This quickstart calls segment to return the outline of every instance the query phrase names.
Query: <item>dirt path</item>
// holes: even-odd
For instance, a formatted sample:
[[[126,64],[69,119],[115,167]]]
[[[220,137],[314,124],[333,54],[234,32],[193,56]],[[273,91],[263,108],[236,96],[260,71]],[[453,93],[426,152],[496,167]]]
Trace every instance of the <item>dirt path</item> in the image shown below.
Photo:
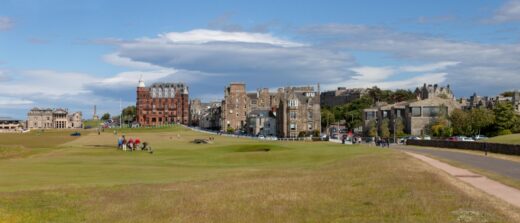
[[[503,176],[511,178],[511,179],[520,180],[520,162],[495,158],[488,156],[479,155],[445,150],[426,148],[416,148],[412,146],[395,146],[395,148],[406,151],[420,154],[429,155],[443,159],[454,161],[484,170],[493,172]]]
[[[501,199],[519,208],[520,208],[520,190],[505,185],[481,175],[476,174],[468,170],[452,166],[434,159],[430,158],[426,156],[411,152],[402,151],[414,157],[427,163],[432,166],[442,170],[446,172],[454,177],[475,187],[491,195]]]

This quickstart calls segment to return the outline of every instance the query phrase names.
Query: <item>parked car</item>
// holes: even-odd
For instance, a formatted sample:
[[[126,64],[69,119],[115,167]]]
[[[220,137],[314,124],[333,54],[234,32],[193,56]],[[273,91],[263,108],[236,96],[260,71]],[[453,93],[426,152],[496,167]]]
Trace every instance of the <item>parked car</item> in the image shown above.
[[[477,141],[488,139],[489,138],[483,135],[477,135],[472,138]]]
[[[431,140],[431,137],[427,135],[426,134],[423,138],[423,140]]]
[[[75,133],[71,133],[70,136],[81,136],[81,133],[77,132],[73,132]]]
[[[475,140],[469,137],[462,137],[460,141],[475,141]]]
[[[407,136],[405,137],[401,137],[403,138],[399,139],[399,142],[403,144],[406,143],[407,140],[421,140],[421,137],[415,136]]]
[[[448,137],[448,141],[475,141],[475,140],[469,137],[463,136],[454,136],[449,138]]]
[[[458,138],[458,137],[453,136],[451,137],[450,137],[446,140],[449,141],[459,141]]]

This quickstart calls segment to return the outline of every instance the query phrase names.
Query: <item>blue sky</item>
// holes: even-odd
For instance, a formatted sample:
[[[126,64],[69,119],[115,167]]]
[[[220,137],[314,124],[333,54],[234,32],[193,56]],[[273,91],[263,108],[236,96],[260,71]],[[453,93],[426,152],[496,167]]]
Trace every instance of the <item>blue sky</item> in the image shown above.
[[[201,98],[206,101],[222,98],[224,86],[231,81],[244,81],[250,91],[260,87],[276,88],[291,85],[314,85],[320,83],[324,89],[333,89],[338,86],[355,87],[367,87],[375,85],[388,89],[413,88],[424,83],[450,84],[458,97],[466,97],[475,92],[484,95],[495,95],[503,91],[519,88],[520,78],[520,0],[492,1],[459,0],[455,1],[274,1],[130,1],[50,1],[0,0],[0,115],[24,119],[28,110],[33,107],[63,107],[83,112],[86,118],[91,117],[91,109],[95,103],[100,112],[118,112],[120,97],[125,105],[134,104],[136,83],[140,76],[148,83],[159,81],[186,81],[190,87],[191,98]]]

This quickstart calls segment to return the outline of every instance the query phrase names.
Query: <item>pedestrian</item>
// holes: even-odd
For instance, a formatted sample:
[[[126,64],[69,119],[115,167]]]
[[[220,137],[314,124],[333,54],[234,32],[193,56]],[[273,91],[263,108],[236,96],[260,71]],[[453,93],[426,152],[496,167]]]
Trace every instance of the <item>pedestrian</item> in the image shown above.
[[[134,141],[131,137],[128,141],[128,146],[130,151],[133,151]]]
[[[140,143],[141,143],[139,138],[136,138],[134,141],[134,145],[135,143],[134,148],[135,149],[139,148]]]
[[[390,148],[390,141],[388,137],[386,140],[387,149],[388,148]]]
[[[123,135],[122,143],[123,151],[126,151],[127,149],[127,141]]]
[[[118,139],[118,149],[122,149],[122,145],[123,141],[121,137],[119,138]]]
[[[485,156],[487,156],[488,151],[488,147],[487,143],[484,143]]]

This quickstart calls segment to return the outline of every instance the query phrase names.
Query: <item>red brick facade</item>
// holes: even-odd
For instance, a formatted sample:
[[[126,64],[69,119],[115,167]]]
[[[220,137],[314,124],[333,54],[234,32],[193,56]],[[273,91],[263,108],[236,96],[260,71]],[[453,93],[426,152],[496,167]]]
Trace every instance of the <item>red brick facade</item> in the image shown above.
[[[137,89],[137,100],[136,104],[137,114],[137,121],[142,126],[154,126],[166,124],[177,123],[188,125],[189,123],[189,100],[188,87],[181,83],[158,83],[154,84],[149,87],[145,87],[143,82],[139,86]]]

